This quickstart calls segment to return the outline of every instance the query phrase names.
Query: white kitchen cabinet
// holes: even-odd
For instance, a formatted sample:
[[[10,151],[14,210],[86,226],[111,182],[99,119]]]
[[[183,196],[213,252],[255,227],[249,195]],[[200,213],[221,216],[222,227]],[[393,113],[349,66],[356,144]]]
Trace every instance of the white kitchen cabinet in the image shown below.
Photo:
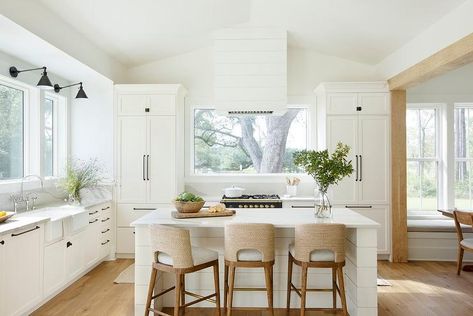
[[[5,310],[4,291],[6,290],[4,284],[5,284],[6,270],[7,269],[0,269],[0,315],[5,315]],[[6,249],[5,243],[6,235],[0,235],[0,267],[4,267],[6,266],[5,257],[5,247]]]
[[[6,270],[3,274],[3,279],[0,285],[2,289],[2,315],[6,315],[13,316],[26,314],[41,301],[43,292],[43,254],[44,228],[42,224],[31,226],[27,226],[17,230],[1,238],[4,242],[2,246],[2,270]]]
[[[62,287],[66,282],[66,245],[63,239],[59,241],[45,247],[44,254],[44,296],[48,296],[51,295]]]
[[[80,273],[85,269],[85,264],[86,230],[82,230],[66,238],[64,242],[66,246],[65,264],[67,280],[68,281],[73,279],[80,275]]]
[[[97,218],[90,218],[89,223],[84,234],[84,261],[85,267],[90,267],[94,265],[98,261],[100,248],[99,242],[101,234],[100,235],[101,225],[100,220],[97,216]]]

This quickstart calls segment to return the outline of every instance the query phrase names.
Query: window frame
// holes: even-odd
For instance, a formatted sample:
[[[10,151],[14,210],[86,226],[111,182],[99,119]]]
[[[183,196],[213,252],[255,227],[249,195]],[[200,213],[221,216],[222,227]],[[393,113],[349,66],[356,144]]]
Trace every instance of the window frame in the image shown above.
[[[407,165],[410,161],[421,162],[436,162],[437,179],[436,183],[437,187],[437,209],[440,209],[444,202],[444,188],[443,184],[444,180],[444,168],[445,164],[442,152],[444,152],[445,144],[444,145],[445,140],[443,127],[445,118],[445,111],[446,105],[442,103],[407,103],[407,110],[411,110],[434,109],[436,112],[436,135],[435,139],[436,145],[436,156],[427,158],[410,158],[407,154],[406,165],[406,172],[408,167]],[[432,215],[437,216],[437,210],[423,209],[425,208],[415,209],[411,209],[407,209],[409,215],[416,215],[420,216],[425,215]],[[408,185],[406,182],[406,199],[407,197]],[[406,152],[407,150],[407,142],[406,144]],[[407,140],[407,134],[406,136],[406,142]],[[407,112],[406,117],[407,119]]]
[[[194,110],[205,109],[215,110],[214,106],[208,105],[212,102],[192,102],[191,105],[187,106],[185,126],[189,128],[186,132],[185,150],[186,154],[185,179],[185,183],[206,183],[210,180],[217,183],[228,183],[244,181],[248,183],[273,183],[279,178],[284,179],[288,176],[297,176],[303,180],[312,180],[312,177],[304,173],[266,173],[244,174],[233,173],[217,174],[196,174],[194,168],[195,149],[194,144]],[[307,112],[307,129],[306,133],[307,141],[307,149],[311,149],[315,148],[314,142],[316,138],[313,134],[314,111],[311,104],[302,101],[300,104],[290,104],[287,108],[304,108]]]

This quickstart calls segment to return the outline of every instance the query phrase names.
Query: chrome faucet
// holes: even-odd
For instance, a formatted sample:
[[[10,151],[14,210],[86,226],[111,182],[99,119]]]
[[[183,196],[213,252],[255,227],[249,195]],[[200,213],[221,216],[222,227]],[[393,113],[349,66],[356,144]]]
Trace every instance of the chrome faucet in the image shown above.
[[[34,175],[27,175],[21,179],[21,188],[19,193],[17,194],[13,194],[9,197],[13,203],[14,207],[15,214],[18,210],[18,205],[21,204],[25,204],[26,208],[26,212],[30,210],[30,202],[32,203],[31,210],[35,210],[35,203],[38,198],[38,197],[35,193],[31,193],[25,194],[24,191],[24,183],[26,179],[33,178],[31,177],[36,178],[40,180],[41,187],[41,191],[45,190],[44,189],[44,185],[43,180],[40,176]]]

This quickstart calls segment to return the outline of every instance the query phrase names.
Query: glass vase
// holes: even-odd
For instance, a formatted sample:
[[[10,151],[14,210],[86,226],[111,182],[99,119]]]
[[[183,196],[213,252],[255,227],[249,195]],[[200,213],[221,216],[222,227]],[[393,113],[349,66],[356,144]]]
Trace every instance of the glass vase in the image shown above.
[[[316,198],[315,207],[315,216],[318,218],[331,218],[332,216],[332,207],[328,198],[327,193],[326,191],[316,190],[315,191],[315,200]]]
[[[76,206],[80,205],[80,195],[78,194],[69,194],[68,197],[67,201],[69,205]]]

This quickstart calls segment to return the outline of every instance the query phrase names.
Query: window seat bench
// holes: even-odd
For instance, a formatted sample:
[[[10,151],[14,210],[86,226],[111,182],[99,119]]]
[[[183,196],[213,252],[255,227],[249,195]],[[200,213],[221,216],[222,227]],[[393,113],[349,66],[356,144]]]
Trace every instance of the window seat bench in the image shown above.
[[[456,233],[455,223],[453,219],[408,219],[407,222],[408,232],[451,232]],[[464,225],[462,225],[462,230],[464,233],[468,233],[472,232],[472,228]]]

